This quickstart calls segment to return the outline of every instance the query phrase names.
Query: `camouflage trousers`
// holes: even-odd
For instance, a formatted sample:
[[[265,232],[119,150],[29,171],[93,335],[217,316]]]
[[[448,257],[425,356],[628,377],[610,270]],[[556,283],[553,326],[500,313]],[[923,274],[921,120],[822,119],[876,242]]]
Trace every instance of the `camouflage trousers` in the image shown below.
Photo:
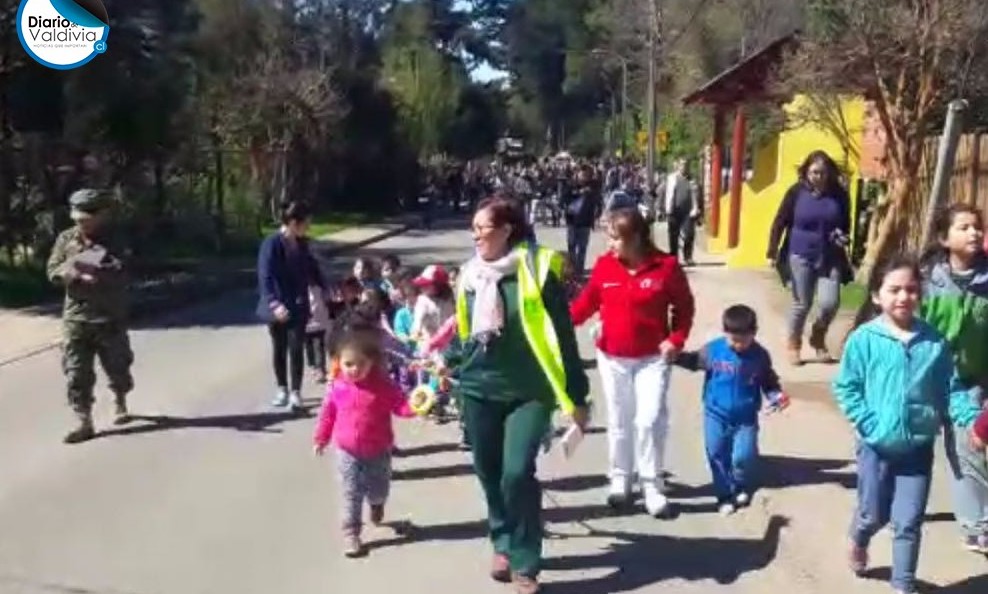
[[[63,329],[63,353],[62,364],[67,383],[69,404],[77,414],[87,414],[91,411],[94,400],[94,388],[96,380],[95,361],[98,356],[101,366],[109,379],[109,387],[117,398],[121,398],[133,390],[133,381],[130,370],[133,360],[133,356],[126,328],[123,324],[107,323],[65,322]]]

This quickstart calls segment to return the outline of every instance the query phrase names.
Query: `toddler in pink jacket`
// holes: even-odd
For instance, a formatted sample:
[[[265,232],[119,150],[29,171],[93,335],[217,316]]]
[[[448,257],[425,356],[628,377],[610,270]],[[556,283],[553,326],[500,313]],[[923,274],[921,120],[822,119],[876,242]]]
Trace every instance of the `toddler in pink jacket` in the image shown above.
[[[369,503],[371,522],[378,526],[383,520],[385,504],[389,494],[391,473],[391,454],[394,443],[392,416],[409,417],[415,416],[405,396],[384,369],[384,356],[380,332],[372,330],[355,330],[344,337],[338,346],[340,375],[332,384],[324,401],[316,426],[313,451],[320,456],[331,442],[336,452],[342,488],[342,513],[345,548],[344,553],[349,557],[361,556],[365,551],[360,537],[364,499]]]

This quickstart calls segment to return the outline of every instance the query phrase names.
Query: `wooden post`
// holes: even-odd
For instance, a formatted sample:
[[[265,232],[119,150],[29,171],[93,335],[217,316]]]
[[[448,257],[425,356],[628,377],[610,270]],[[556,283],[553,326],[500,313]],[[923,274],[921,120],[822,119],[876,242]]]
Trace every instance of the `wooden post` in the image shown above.
[[[730,194],[727,248],[736,248],[739,243],[742,186],[744,171],[745,138],[746,134],[746,120],[743,106],[739,105],[736,109],[732,143],[732,156],[730,184]]]
[[[978,206],[978,198],[979,180],[981,172],[980,162],[981,160],[981,143],[982,137],[980,133],[976,133],[971,135],[970,165],[968,169],[969,179],[970,204]]]
[[[720,199],[722,192],[722,169],[724,121],[724,114],[721,106],[715,108],[713,138],[711,149],[710,193],[711,198],[708,233],[713,238],[718,237],[720,224]]]

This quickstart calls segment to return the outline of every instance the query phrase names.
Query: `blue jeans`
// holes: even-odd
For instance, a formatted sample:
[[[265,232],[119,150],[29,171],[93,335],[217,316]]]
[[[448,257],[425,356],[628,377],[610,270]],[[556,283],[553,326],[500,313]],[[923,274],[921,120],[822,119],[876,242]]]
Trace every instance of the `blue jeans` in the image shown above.
[[[840,272],[835,266],[827,270],[819,270],[805,258],[792,253],[789,257],[792,279],[793,303],[789,319],[789,338],[796,339],[803,337],[806,322],[815,297],[819,296],[819,315],[814,325],[823,336],[836,316],[840,303]]]
[[[972,449],[967,438],[967,431],[963,428],[948,428],[944,433],[944,444],[952,475],[952,489],[954,514],[964,536],[971,537],[988,534],[988,461],[983,450]]]
[[[926,445],[901,456],[890,457],[859,441],[857,452],[857,507],[850,532],[851,541],[858,547],[867,548],[872,537],[891,520],[893,530],[893,551],[891,585],[897,590],[909,592],[913,590],[922,534],[922,526],[930,489],[933,459],[933,444]]]
[[[592,229],[588,227],[567,226],[567,252],[575,273],[580,275],[584,274],[588,247]]]
[[[704,422],[705,444],[707,459],[712,475],[714,490],[718,501],[727,501],[742,492],[750,493],[752,488],[752,474],[759,457],[757,441],[758,429],[757,424],[741,424],[728,422],[714,415],[706,414]]]

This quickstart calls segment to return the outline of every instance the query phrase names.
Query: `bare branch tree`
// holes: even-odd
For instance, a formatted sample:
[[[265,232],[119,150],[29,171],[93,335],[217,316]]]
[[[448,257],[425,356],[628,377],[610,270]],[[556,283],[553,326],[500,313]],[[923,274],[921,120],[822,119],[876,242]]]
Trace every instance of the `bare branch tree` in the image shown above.
[[[988,34],[988,4],[980,0],[819,0],[811,4],[813,26],[785,69],[782,84],[792,91],[831,96],[841,93],[866,94],[874,103],[874,110],[887,138],[886,161],[890,187],[887,210],[864,257],[861,274],[867,274],[871,267],[889,252],[910,247],[907,224],[923,207],[924,198],[918,192],[925,138],[936,130],[949,100],[986,91],[984,73],[988,67],[985,39]]]

